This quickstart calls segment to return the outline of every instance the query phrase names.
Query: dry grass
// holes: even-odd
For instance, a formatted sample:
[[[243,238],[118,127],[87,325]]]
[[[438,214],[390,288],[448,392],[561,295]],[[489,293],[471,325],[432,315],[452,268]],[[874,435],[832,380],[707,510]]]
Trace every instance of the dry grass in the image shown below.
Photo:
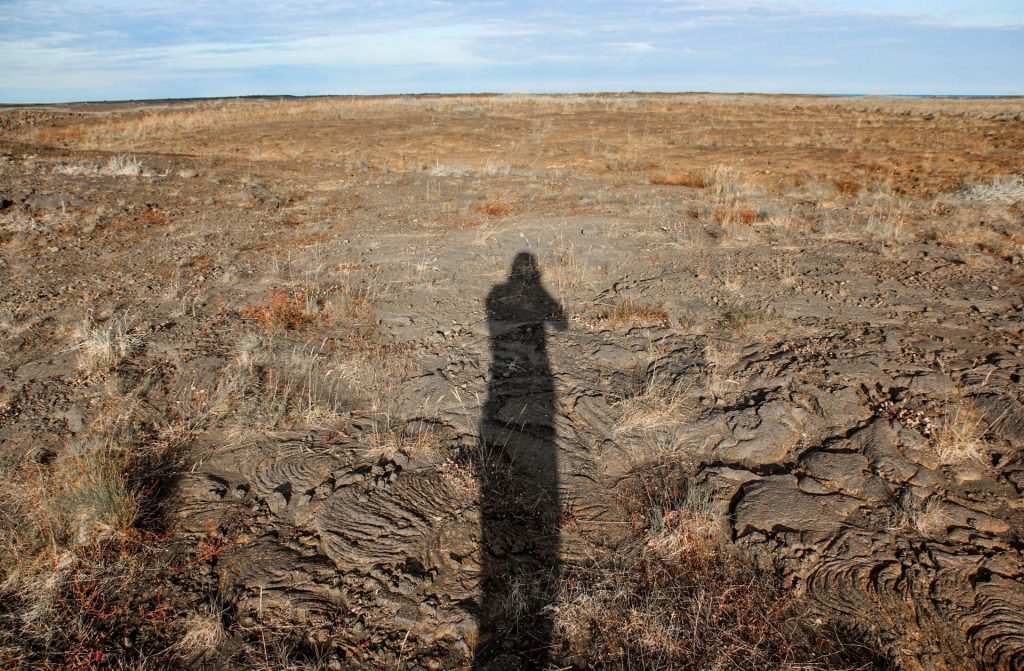
[[[654,185],[682,186],[697,189],[704,189],[708,184],[704,178],[688,174],[672,174],[668,175],[652,177],[649,182]]]
[[[716,504],[709,491],[698,487],[688,487],[679,508],[670,507],[666,508],[656,507],[650,512],[653,516],[645,550],[648,553],[665,561],[677,561],[690,552],[699,551],[706,546],[723,538],[727,516]]]
[[[926,539],[938,539],[945,533],[952,521],[944,511],[940,502],[934,497],[923,499],[906,493],[893,503],[889,512],[889,521],[887,529],[890,533],[915,533]]]
[[[83,323],[75,330],[75,343],[72,348],[79,353],[79,363],[82,368],[90,372],[98,372],[111,369],[134,352],[142,342],[142,337],[131,328],[128,317],[112,318],[104,326],[96,325],[90,320]]]
[[[1021,222],[1020,213],[1024,207],[1024,180],[1018,175],[994,178],[991,182],[974,183],[951,193],[940,194],[931,201],[929,209],[934,216],[929,219],[922,215],[914,217],[924,221],[915,227],[917,235],[925,239],[933,239],[952,246],[971,248],[1008,260],[1024,258],[1024,227]]]
[[[227,637],[221,621],[221,614],[214,612],[206,612],[204,613],[194,613],[185,620],[185,634],[174,643],[174,650],[188,662],[194,662],[216,650]]]
[[[894,241],[904,238],[907,232],[908,208],[906,204],[895,200],[887,200],[881,204],[877,204],[869,208],[866,214],[865,230],[871,235],[886,241]],[[858,216],[864,217],[865,213],[858,212]]]
[[[8,668],[92,669],[125,664],[139,669],[170,660],[167,655],[156,652],[152,645],[169,646],[169,611],[157,605],[143,606],[150,589],[158,540],[147,527],[151,520],[151,497],[175,456],[175,446],[123,428],[105,436],[74,443],[49,466],[29,463],[9,463],[0,468],[0,486],[6,494],[0,508],[0,602],[0,662]],[[126,633],[147,639],[137,646],[125,645]]]
[[[473,206],[473,210],[478,213],[486,215],[490,217],[504,217],[516,214],[520,212],[521,208],[515,204],[496,201],[488,201],[483,203],[479,203]]]
[[[445,445],[444,436],[439,432],[431,429],[424,422],[418,422],[413,425],[389,426],[387,421],[383,421],[369,435],[368,442],[372,460],[380,459],[393,460],[397,454],[401,454],[418,461],[429,460],[441,454]]]
[[[639,435],[648,439],[656,439],[660,447],[673,446],[668,452],[659,451],[659,458],[679,457],[673,453],[676,445],[673,439],[675,428],[688,421],[687,411],[695,399],[692,382],[684,387],[680,380],[675,380],[661,374],[662,357],[656,352],[651,352],[652,361],[643,367],[642,374],[637,376],[639,382],[635,389],[626,389],[622,398],[615,404],[621,413],[615,427],[616,435]]]
[[[887,181],[908,192],[930,195],[959,188],[964,174],[986,177],[1016,172],[1002,147],[1016,146],[1020,124],[1006,123],[1024,116],[1019,102],[1012,100],[897,100],[885,98],[796,98],[776,96],[652,95],[620,96],[436,96],[373,98],[320,98],[296,100],[222,100],[134,106],[23,129],[31,139],[74,149],[99,149],[113,152],[170,151],[229,156],[242,152],[256,160],[341,160],[353,166],[387,166],[393,170],[430,172],[443,177],[566,173],[587,174],[659,169],[656,181],[696,184],[709,165],[733,163],[738,152],[752,181],[787,189],[827,174],[831,191],[847,199],[866,185]],[[321,129],[316,136],[296,132],[291,138],[269,137],[253,145],[254,126],[268,124]],[[384,127],[399,135],[390,146],[371,141]],[[856,146],[861,160],[837,165],[834,155],[847,152]],[[439,132],[423,133],[417,129],[433,126],[439,116],[447,121]],[[496,115],[513,121],[499,127],[491,122]],[[708,173],[705,182],[713,188],[716,177]],[[790,157],[785,163],[772,159],[782,153]]]
[[[211,388],[189,388],[176,404],[176,421],[181,435],[188,435],[218,425],[237,437],[285,429],[328,429],[338,426],[355,410],[377,417],[387,417],[394,407],[394,399],[409,371],[410,361],[406,348],[359,339],[348,342],[349,348],[340,349],[337,343],[325,340],[297,345],[286,341],[278,344],[273,334],[250,334],[239,343],[235,359],[224,368]]]
[[[1011,175],[997,178],[989,183],[977,183],[966,186],[957,194],[965,203],[978,203],[988,205],[1011,205],[1024,203],[1024,178],[1018,175]]]
[[[323,320],[323,304],[304,290],[294,293],[279,289],[272,289],[268,291],[266,304],[260,305],[247,305],[243,310],[244,318],[253,321],[262,331],[291,330],[300,329]]]
[[[472,175],[473,171],[467,167],[456,165],[448,165],[436,164],[431,170],[430,175],[436,177],[463,177]]]
[[[932,424],[932,444],[941,465],[954,466],[970,462],[984,464],[986,455],[984,438],[992,426],[986,423],[984,416],[967,400],[958,404],[956,408]]]
[[[110,157],[105,164],[95,163],[61,163],[53,168],[54,173],[70,176],[97,175],[122,176],[136,177],[143,174],[143,166],[140,160],[133,155],[118,154]]]
[[[948,528],[952,521],[944,511],[942,506],[935,498],[930,498],[914,506],[910,511],[910,523],[913,529],[925,538],[934,539],[940,537]]]
[[[385,289],[379,267],[362,264],[330,264],[326,257],[326,249],[319,236],[311,249],[293,255],[289,252],[285,259],[273,258],[272,267],[282,286],[268,289],[264,302],[244,306],[240,312],[243,318],[251,321],[261,330],[267,333],[299,330],[330,323],[333,328],[347,330],[352,337],[371,335],[375,327],[374,304]]]
[[[676,489],[648,498],[646,515],[636,519],[633,540],[611,561],[566,569],[559,586],[557,625],[569,658],[583,668],[620,669],[725,669],[870,668],[876,661],[867,648],[809,624],[799,603],[779,584],[771,570],[766,570],[729,543],[719,540],[721,516],[708,493],[697,490],[681,493]]]
[[[596,283],[595,276],[607,275],[606,269],[590,260],[590,249],[578,249],[571,243],[564,251],[542,254],[539,263],[545,284],[550,284],[554,289],[554,293],[563,304],[569,304],[583,290],[593,289]]]
[[[616,302],[611,306],[601,310],[592,318],[586,321],[595,326],[607,328],[631,328],[657,326],[666,326],[669,321],[669,313],[662,305],[649,305],[627,298]]]
[[[111,175],[120,176],[138,176],[142,174],[142,164],[134,155],[117,155],[111,157],[104,168],[104,172]]]

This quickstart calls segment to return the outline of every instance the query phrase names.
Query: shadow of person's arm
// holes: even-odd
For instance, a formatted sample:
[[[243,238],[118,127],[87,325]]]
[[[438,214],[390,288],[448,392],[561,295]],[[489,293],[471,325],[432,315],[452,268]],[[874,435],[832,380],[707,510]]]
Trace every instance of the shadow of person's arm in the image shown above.
[[[549,297],[551,308],[549,315],[548,323],[550,324],[558,330],[563,331],[568,330],[568,322],[562,305],[556,300]]]

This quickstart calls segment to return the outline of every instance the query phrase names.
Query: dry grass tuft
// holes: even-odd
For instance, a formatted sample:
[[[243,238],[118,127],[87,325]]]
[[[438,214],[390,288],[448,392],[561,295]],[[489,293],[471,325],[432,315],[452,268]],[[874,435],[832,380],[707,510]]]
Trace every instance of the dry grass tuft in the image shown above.
[[[1013,175],[998,178],[986,184],[972,184],[965,187],[958,194],[962,200],[969,203],[974,202],[986,204],[995,204],[1010,205],[1024,203],[1024,178],[1017,175]]]
[[[371,433],[368,440],[369,446],[374,457],[390,460],[400,453],[410,458],[419,460],[431,458],[442,453],[445,443],[444,438],[442,434],[429,428],[422,422],[417,422],[415,427],[407,426],[387,426],[386,423]]]
[[[932,422],[932,443],[941,464],[953,466],[970,462],[985,463],[985,444],[984,437],[992,426],[985,423],[985,417],[968,401],[961,403],[952,411],[936,422]]]
[[[479,203],[473,206],[473,210],[478,213],[493,217],[503,217],[513,215],[518,213],[521,209],[516,205],[502,202],[492,201],[488,201],[483,203]]]
[[[304,289],[294,293],[279,289],[270,289],[268,293],[268,303],[263,305],[247,305],[243,311],[244,317],[255,322],[260,329],[267,332],[281,330],[297,330],[324,320],[323,304]]]
[[[98,326],[90,320],[83,323],[75,330],[75,343],[72,349],[78,351],[80,366],[87,371],[94,372],[111,369],[134,352],[142,342],[141,335],[132,331],[127,317],[111,319],[105,326]]]
[[[944,510],[942,506],[933,496],[923,500],[908,493],[904,495],[894,501],[889,512],[889,521],[887,529],[890,533],[915,533],[926,539],[938,539],[948,528],[951,520]]]
[[[671,175],[657,176],[650,179],[650,184],[655,185],[682,186],[697,189],[704,189],[708,184],[704,178],[687,174],[669,174]]]
[[[212,652],[225,640],[226,636],[219,613],[195,613],[185,621],[185,633],[174,645],[174,650],[186,660],[191,661],[196,661]]]
[[[722,511],[715,506],[714,498],[703,488],[691,487],[687,491],[680,508],[666,507],[655,508],[653,512],[654,517],[645,550],[665,561],[673,561],[681,559],[689,552],[699,551],[720,539],[726,517]]]
[[[629,328],[659,326],[666,326],[669,322],[669,312],[661,305],[648,305],[627,298],[616,303],[609,308],[599,312],[593,321],[596,325],[614,328]]]
[[[108,440],[94,440],[71,445],[68,450],[57,462],[56,474],[64,484],[52,497],[45,508],[56,517],[54,524],[59,542],[87,545],[106,538],[121,536],[128,534],[140,511],[140,494],[132,488],[127,478],[127,471],[131,464],[130,447]]]
[[[673,433],[672,429],[687,421],[686,411],[693,400],[692,386],[683,387],[677,382],[660,378],[657,359],[648,370],[644,372],[643,379],[636,390],[631,390],[616,405],[622,412],[615,428],[616,434],[625,434],[638,433],[663,439],[671,437]]]
[[[111,175],[120,176],[138,176],[142,174],[142,164],[134,155],[117,155],[111,157],[104,168],[104,172]]]
[[[338,341],[322,341],[298,345],[284,340],[285,347],[276,346],[274,336],[251,333],[239,343],[235,360],[223,369],[214,388],[188,389],[177,403],[178,433],[186,435],[218,423],[236,436],[285,429],[328,429],[336,426],[356,408],[374,416],[385,416],[392,409],[393,398],[408,374],[409,360],[407,348],[360,339],[347,339],[348,348],[340,349]]]

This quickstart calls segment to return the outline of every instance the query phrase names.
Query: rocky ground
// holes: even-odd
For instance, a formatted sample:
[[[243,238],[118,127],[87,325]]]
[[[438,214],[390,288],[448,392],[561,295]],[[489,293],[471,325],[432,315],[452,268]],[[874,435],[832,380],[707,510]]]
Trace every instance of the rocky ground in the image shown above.
[[[6,542],[0,617],[16,636],[0,637],[0,659],[16,667],[135,667],[530,668],[538,658],[537,617],[552,621],[540,642],[552,668],[790,668],[801,661],[834,668],[1021,668],[1024,664],[1024,394],[1024,183],[1022,106],[1017,102],[652,97],[648,98],[342,100],[0,110],[0,429]],[[522,251],[537,259],[541,284],[563,311],[563,322],[494,320],[484,302]],[[692,592],[702,584],[712,615],[684,612],[656,594]],[[539,518],[557,530],[557,556],[543,558],[525,520]],[[488,423],[515,426],[515,438],[496,452],[480,442]],[[538,477],[550,478],[554,505],[516,494]],[[484,575],[501,577],[500,604],[480,604]],[[706,120],[689,138],[671,135],[687,114]],[[629,586],[653,567],[679,579]],[[675,570],[681,566],[720,571],[718,584]],[[747,620],[761,598],[777,619]],[[531,417],[526,401],[541,397],[551,410]],[[558,473],[539,476],[538,449]],[[716,639],[719,659],[696,642]],[[500,359],[505,381],[490,379]]]

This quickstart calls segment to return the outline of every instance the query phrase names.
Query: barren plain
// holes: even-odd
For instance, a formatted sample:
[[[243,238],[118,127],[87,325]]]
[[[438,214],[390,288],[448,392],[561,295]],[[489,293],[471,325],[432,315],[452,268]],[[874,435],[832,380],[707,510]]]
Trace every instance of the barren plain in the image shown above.
[[[845,98],[695,94],[246,99],[0,108],[0,665],[6,668],[655,669],[1024,669],[1024,102],[1017,99]]]

